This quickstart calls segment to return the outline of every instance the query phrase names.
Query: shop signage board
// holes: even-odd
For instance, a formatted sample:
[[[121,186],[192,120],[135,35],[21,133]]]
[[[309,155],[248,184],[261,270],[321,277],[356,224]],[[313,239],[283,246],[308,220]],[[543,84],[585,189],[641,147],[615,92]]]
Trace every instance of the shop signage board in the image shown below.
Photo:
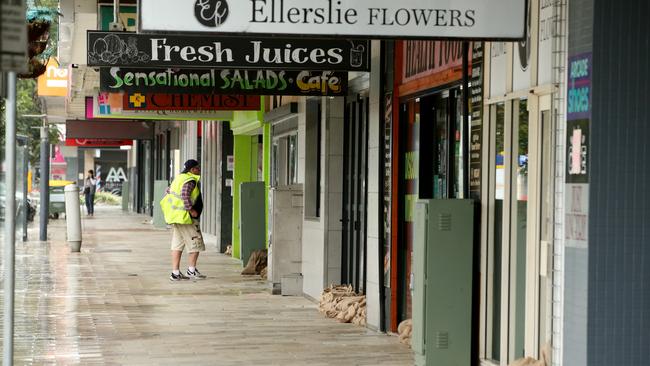
[[[70,78],[70,73],[68,67],[61,67],[55,58],[51,58],[47,65],[46,72],[37,78],[38,85],[37,92],[39,96],[52,96],[67,97],[69,92]]]
[[[76,147],[113,147],[128,146],[132,146],[134,140],[120,139],[85,139],[81,138],[77,139],[73,138],[66,138],[65,146]]]
[[[98,95],[88,98],[86,102],[86,118],[91,119],[120,119],[143,120],[171,120],[175,121],[192,120],[208,120],[227,121],[233,119],[233,111],[197,110],[130,110],[124,107],[125,93],[112,93],[100,92]]]
[[[327,71],[267,70],[230,69],[135,69],[115,67],[100,69],[100,90],[114,92],[182,93],[274,95],[311,96],[347,96],[348,76],[346,72]]]
[[[137,32],[137,7],[135,4],[131,5],[127,4],[120,4],[119,21],[122,26],[125,27],[125,31],[132,32]],[[114,6],[111,4],[98,4],[98,29],[108,31],[110,30],[110,23],[113,22],[114,16]]]
[[[441,38],[506,39],[521,40],[525,33],[526,0],[400,0],[262,0],[140,0],[140,31],[145,32],[208,32],[260,34],[340,37]]]
[[[472,69],[470,83],[470,119],[471,121],[469,155],[469,183],[470,197],[480,201],[483,175],[482,164],[483,136],[483,113],[484,101],[483,96],[484,92],[483,85],[483,68],[484,50],[482,42],[474,42],[472,45],[472,52],[471,59]]]
[[[88,31],[87,36],[88,53],[87,58],[87,65],[93,67],[178,68],[236,68],[286,70],[369,71],[369,58],[370,44],[368,40],[323,39],[316,41],[312,39],[295,39],[260,37],[222,37],[194,35],[165,35]]]
[[[133,93],[123,93],[123,109],[129,111],[221,111],[225,110],[232,111],[253,111],[260,110],[261,104],[260,96],[246,95],[202,94],[193,94],[177,93],[173,94],[159,93],[144,93],[137,92]]]
[[[88,139],[111,140],[147,140],[153,138],[155,129],[153,122],[133,120],[132,121],[120,120],[99,120],[94,119],[90,120],[66,120],[66,139]]]
[[[27,63],[27,28],[25,14],[25,2],[22,0],[0,0],[0,71],[9,71],[22,72],[26,71]]]

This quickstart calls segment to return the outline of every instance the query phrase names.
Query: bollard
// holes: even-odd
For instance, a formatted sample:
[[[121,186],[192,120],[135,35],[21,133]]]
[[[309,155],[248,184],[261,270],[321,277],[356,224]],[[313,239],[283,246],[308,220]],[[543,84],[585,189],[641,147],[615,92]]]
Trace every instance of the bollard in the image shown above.
[[[80,188],[75,184],[72,184],[65,186],[65,208],[67,232],[67,240],[69,243],[71,248],[71,252],[80,252],[82,239],[81,228],[81,221],[80,200],[79,196]]]

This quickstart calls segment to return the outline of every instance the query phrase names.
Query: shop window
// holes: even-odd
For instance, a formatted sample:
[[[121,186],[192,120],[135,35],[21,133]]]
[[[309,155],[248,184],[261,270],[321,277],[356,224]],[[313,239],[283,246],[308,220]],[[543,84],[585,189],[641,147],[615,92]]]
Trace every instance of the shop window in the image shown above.
[[[279,137],[274,138],[271,152],[272,156],[271,167],[271,181],[275,187],[291,185],[297,183],[297,165],[298,143],[297,132],[293,131],[292,133]]]
[[[320,99],[307,101],[306,119],[305,152],[304,209],[304,214],[306,218],[320,218],[321,165],[321,132],[322,128],[321,115],[321,106]]]
[[[505,104],[501,103],[490,107],[491,120],[494,125],[495,143],[494,158],[493,162],[494,186],[493,194],[494,206],[492,235],[491,264],[488,269],[491,280],[488,287],[488,348],[488,358],[498,362],[502,358],[501,347],[501,304],[502,282],[502,248],[505,188],[505,110]]]
[[[465,198],[463,192],[466,177],[463,167],[463,144],[468,142],[463,140],[464,129],[462,110],[462,94],[460,89],[451,89],[440,93],[420,98],[415,101],[416,113],[420,120],[419,163],[419,197],[425,199]]]
[[[297,134],[293,134],[288,137],[288,185],[298,184],[298,141]]]
[[[278,163],[279,153],[279,140],[274,140],[272,144],[271,151],[271,173],[270,182],[271,187],[277,187],[279,184]]]
[[[258,138],[257,147],[257,181],[264,181],[264,167],[263,169],[264,161],[264,147],[263,136],[259,134]]]
[[[526,99],[513,101],[513,118],[516,143],[513,147],[515,159],[513,163],[513,184],[517,186],[511,187],[516,193],[516,222],[514,248],[512,248],[515,259],[516,273],[515,290],[510,292],[513,299],[515,328],[514,341],[514,358],[516,359],[524,357],[525,330],[526,293],[526,268],[528,211],[528,174],[529,140],[529,117]]]
[[[491,187],[490,191],[491,213],[488,253],[487,310],[487,322],[486,357],[496,362],[509,362],[524,357],[524,351],[526,338],[526,284],[527,272],[529,204],[528,199],[529,145],[530,140],[528,103],[527,99],[517,99],[508,102],[495,104],[490,107],[490,121],[492,138]]]
[[[271,143],[270,160],[271,160],[270,175],[271,186],[276,187],[282,187],[292,185],[299,183],[298,170],[298,155],[300,150],[298,136],[298,118],[296,114],[286,116],[280,121],[274,122],[272,129],[273,138]],[[259,145],[264,145],[260,139]],[[258,168],[263,171],[261,164]]]

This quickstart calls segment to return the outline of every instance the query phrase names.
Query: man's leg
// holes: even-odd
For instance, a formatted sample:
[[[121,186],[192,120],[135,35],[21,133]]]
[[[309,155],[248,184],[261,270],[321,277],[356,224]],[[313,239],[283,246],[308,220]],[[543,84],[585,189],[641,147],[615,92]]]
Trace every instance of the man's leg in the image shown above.
[[[179,229],[179,225],[173,224],[172,227],[172,237],[171,250],[172,268],[173,270],[170,276],[170,280],[175,281],[189,279],[183,275],[180,271],[180,266],[181,258],[185,245],[182,236],[182,234]]]
[[[174,273],[178,273],[179,272],[175,272],[180,270],[180,264],[182,255],[182,251],[174,250],[171,251],[172,262],[172,266]],[[191,259],[191,254],[190,257]]]
[[[199,252],[195,252],[193,253],[189,253],[189,266],[193,268],[196,268],[197,261],[200,253]],[[180,261],[180,256],[179,259]]]
[[[201,251],[205,251],[205,246],[202,235],[199,225],[198,221],[194,221],[192,225],[188,227],[190,228],[189,232],[191,235],[191,242],[189,252],[189,264],[187,273],[190,278],[197,279],[203,279],[206,277],[200,273],[196,268],[198,258]]]

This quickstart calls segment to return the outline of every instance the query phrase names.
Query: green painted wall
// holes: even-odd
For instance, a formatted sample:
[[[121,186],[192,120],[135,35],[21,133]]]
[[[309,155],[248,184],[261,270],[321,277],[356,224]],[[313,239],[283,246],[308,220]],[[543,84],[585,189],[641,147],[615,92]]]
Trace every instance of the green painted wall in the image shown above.
[[[234,258],[241,259],[241,238],[239,224],[239,210],[240,184],[245,182],[258,181],[258,153],[259,135],[254,132],[262,130],[263,136],[263,178],[266,188],[266,198],[268,194],[270,183],[271,128],[270,124],[263,124],[263,112],[259,112],[235,112],[234,118],[230,125],[234,135],[234,157],[235,163],[233,179],[233,237],[232,241]],[[266,224],[266,231],[268,234],[268,199],[267,199],[265,212]],[[267,237],[267,248],[268,246],[268,235],[264,235]]]
[[[233,258],[241,258],[241,242],[239,224],[239,212],[240,206],[239,202],[240,192],[240,184],[244,182],[249,182],[253,180],[250,167],[252,163],[252,158],[251,154],[252,148],[252,141],[251,136],[245,135],[234,136],[234,157],[235,165],[233,179],[233,229]]]
[[[264,125],[263,143],[264,145],[264,151],[263,172],[266,190],[265,191],[267,199],[265,204],[266,228],[266,244],[267,250],[269,243],[269,198],[268,200],[271,181],[271,152],[272,142],[271,129],[271,125],[272,124],[268,123]]]

